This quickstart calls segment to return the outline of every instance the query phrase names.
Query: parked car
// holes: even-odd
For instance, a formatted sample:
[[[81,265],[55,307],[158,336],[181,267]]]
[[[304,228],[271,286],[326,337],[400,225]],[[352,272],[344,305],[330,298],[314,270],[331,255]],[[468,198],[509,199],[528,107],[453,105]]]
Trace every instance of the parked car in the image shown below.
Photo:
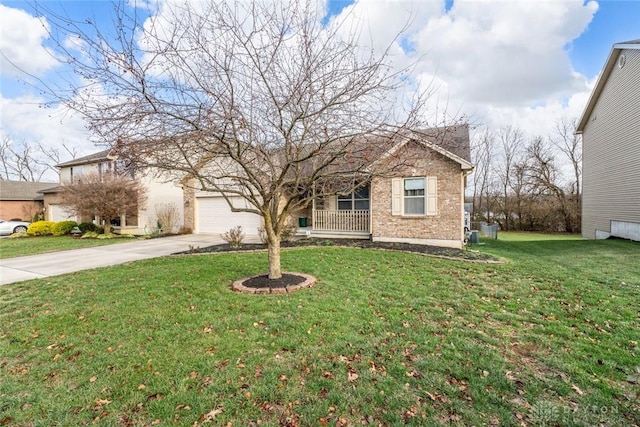
[[[0,236],[6,235],[10,235],[14,233],[22,232],[26,232],[30,224],[29,222],[12,220],[4,220],[0,219]]]

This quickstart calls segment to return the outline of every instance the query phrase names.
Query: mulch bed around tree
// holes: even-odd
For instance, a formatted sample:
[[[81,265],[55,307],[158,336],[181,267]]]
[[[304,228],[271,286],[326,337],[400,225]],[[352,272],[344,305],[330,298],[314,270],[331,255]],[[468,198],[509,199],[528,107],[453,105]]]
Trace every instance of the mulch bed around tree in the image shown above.
[[[291,248],[311,246],[334,247],[344,247],[388,250],[417,253],[425,255],[460,260],[491,263],[502,262],[502,261],[490,255],[471,250],[459,249],[425,245],[405,243],[389,242],[375,242],[368,240],[353,239],[305,238],[281,243],[281,248]],[[241,247],[232,247],[227,244],[221,244],[200,248],[196,248],[176,254],[196,254],[217,253],[247,251],[257,251],[266,250],[267,246],[264,244],[242,244]]]
[[[288,286],[297,285],[305,281],[305,277],[299,276],[299,275],[283,273],[281,279],[269,279],[268,275],[262,275],[253,277],[246,280],[243,283],[244,286],[250,288],[255,288],[259,289],[264,288],[285,288]]]
[[[267,275],[260,275],[248,278],[244,278],[236,281],[231,285],[231,289],[238,292],[257,294],[281,294],[293,292],[314,286],[317,282],[315,277],[302,273],[287,273],[283,272],[281,279],[269,279]]]

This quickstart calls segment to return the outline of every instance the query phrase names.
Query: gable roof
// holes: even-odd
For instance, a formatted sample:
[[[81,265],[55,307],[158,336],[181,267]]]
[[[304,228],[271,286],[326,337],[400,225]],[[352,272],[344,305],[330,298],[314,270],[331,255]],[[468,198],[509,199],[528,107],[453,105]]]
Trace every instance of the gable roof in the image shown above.
[[[111,160],[113,157],[110,155],[111,149],[105,150],[72,160],[56,165],[57,168],[66,167],[87,164],[95,163],[106,160]]]
[[[576,128],[576,134],[582,134],[585,128],[597,101],[602,92],[607,81],[618,60],[620,52],[625,49],[640,50],[640,39],[628,41],[614,44],[602,71],[598,79]]]
[[[5,201],[24,201],[43,200],[43,195],[39,192],[41,191],[57,184],[56,183],[44,182],[7,181],[3,180],[0,183],[0,200]]]
[[[417,142],[425,147],[437,152],[459,164],[462,170],[471,171],[474,167],[471,161],[469,131],[468,124],[432,128],[417,131],[413,131],[406,135],[396,144],[380,157],[380,160],[392,155],[405,145],[411,141]]]
[[[434,128],[413,132],[418,135],[421,135],[430,143],[439,147],[448,153],[466,161],[471,163],[471,155],[469,133],[469,128],[467,124],[447,126]]]

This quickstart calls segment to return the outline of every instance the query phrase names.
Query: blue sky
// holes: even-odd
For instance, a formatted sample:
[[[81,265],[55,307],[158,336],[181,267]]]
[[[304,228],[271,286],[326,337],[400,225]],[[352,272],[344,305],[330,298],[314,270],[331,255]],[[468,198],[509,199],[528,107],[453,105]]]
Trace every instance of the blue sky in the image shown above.
[[[600,72],[614,43],[636,39],[640,39],[640,1],[634,0],[605,0],[599,2],[599,8],[592,21],[581,36],[569,46],[569,53],[576,71],[583,73],[591,78]]]
[[[445,102],[453,110],[469,117],[475,122],[494,128],[514,123],[528,133],[547,132],[558,116],[576,117],[580,115],[597,77],[614,43],[640,38],[640,1],[527,0],[507,1],[447,0],[357,0],[328,0],[327,8],[331,17],[368,20],[373,43],[385,44],[385,38],[411,20],[407,38],[398,47],[400,63],[420,58],[415,74],[416,81],[433,83],[437,93],[435,106]],[[0,99],[0,136],[55,145],[63,142],[80,147],[80,154],[88,154],[94,150],[80,118],[69,114],[61,107],[44,110],[38,106],[42,99],[37,91],[19,81],[22,77],[11,64],[15,63],[44,79],[54,79],[64,69],[41,47],[49,42],[28,1],[0,0]],[[108,25],[112,6],[108,1],[47,1],[40,4],[59,13],[65,11],[76,19],[96,19]],[[410,43],[412,51],[405,49]]]

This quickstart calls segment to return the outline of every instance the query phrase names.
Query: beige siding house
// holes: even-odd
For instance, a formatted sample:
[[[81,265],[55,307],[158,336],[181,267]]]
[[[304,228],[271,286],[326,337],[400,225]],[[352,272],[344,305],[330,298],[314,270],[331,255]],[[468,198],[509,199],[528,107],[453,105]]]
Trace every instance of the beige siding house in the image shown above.
[[[183,194],[182,187],[177,183],[160,179],[152,173],[143,173],[136,171],[135,178],[143,183],[147,190],[147,203],[143,206],[139,206],[136,212],[123,212],[114,228],[116,232],[139,235],[151,233],[157,229],[157,218],[156,211],[169,204],[175,205],[179,212],[179,217],[173,230],[163,230],[167,232],[177,232],[181,230],[184,222],[183,215]],[[57,165],[59,169],[60,183],[63,184],[77,181],[87,174],[106,173],[126,167],[125,163],[111,154],[109,150],[105,150],[90,155]],[[46,219],[51,221],[74,220],[79,222],[92,219],[86,218],[78,218],[69,213],[66,207],[61,203],[58,187],[54,187],[43,191],[44,195],[45,213]]]
[[[640,241],[640,39],[614,45],[577,127],[577,133],[583,136],[583,163],[582,232],[584,237],[590,239],[599,239],[615,236]]]

